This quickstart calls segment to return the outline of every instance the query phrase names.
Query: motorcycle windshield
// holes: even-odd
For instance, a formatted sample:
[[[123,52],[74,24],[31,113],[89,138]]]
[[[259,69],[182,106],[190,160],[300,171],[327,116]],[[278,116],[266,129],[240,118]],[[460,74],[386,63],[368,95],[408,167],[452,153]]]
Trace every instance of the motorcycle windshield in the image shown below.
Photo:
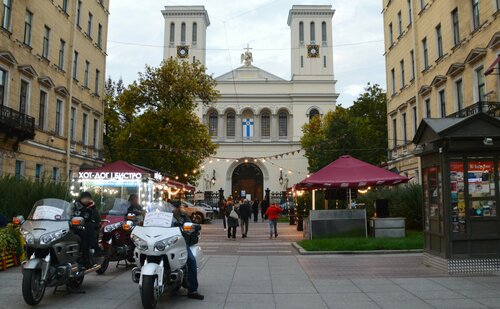
[[[175,226],[175,218],[173,217],[172,208],[168,204],[158,203],[149,203],[145,208],[146,212],[143,225],[145,227],[156,227],[169,228]]]
[[[28,217],[28,220],[42,220],[59,221],[70,220],[72,212],[72,206],[69,202],[59,199],[48,198],[37,201],[34,205]]]

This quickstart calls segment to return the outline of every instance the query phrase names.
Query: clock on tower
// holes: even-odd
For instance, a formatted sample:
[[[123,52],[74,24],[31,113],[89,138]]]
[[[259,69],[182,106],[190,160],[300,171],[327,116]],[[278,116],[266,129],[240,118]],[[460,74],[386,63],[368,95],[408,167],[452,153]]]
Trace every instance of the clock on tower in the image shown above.
[[[309,58],[318,58],[320,56],[319,53],[319,45],[307,45],[307,53]]]
[[[189,46],[185,45],[181,45],[177,46],[177,57],[180,58],[188,58],[189,56]]]

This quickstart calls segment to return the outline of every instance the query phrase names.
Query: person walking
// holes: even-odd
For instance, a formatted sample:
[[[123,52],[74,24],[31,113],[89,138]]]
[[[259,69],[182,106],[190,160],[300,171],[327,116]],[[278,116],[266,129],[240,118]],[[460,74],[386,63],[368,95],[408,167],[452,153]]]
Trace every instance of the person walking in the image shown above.
[[[252,210],[254,223],[258,221],[258,214],[261,203],[257,198],[253,203],[252,206]]]
[[[262,223],[266,218],[267,220],[266,213],[267,209],[269,205],[267,200],[266,199],[262,201],[261,206],[261,211]]]
[[[273,234],[273,230],[274,228],[274,233],[275,239],[278,235],[277,227],[277,223],[279,216],[279,215],[282,211],[282,209],[275,204],[273,204],[268,208],[265,213],[268,218],[269,222],[270,234],[270,239],[272,238]]]
[[[228,200],[227,203],[226,207],[225,214],[227,218],[227,234],[228,238],[236,239],[236,230],[239,225],[239,219],[240,215],[239,211],[232,201]]]
[[[240,218],[241,226],[242,238],[246,238],[247,236],[249,224],[249,220],[251,216],[251,208],[250,203],[248,200],[244,199],[240,207],[239,206]]]
[[[224,199],[224,198],[220,200],[219,205],[219,216],[222,217],[223,224],[224,230],[225,232],[227,229],[227,223],[225,213],[226,205],[228,201],[231,197],[229,197],[228,200]]]

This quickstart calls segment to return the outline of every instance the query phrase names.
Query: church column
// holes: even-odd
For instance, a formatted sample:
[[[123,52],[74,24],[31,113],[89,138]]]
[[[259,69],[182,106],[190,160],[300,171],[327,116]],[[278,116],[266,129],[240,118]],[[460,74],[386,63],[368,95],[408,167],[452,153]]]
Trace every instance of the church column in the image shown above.
[[[236,116],[235,123],[236,121],[235,136],[235,140],[238,141],[242,141],[243,135],[243,127],[242,117],[241,113],[237,113]]]
[[[218,117],[218,125],[217,134],[217,138],[219,141],[224,140],[225,140],[225,130],[224,132],[225,126],[225,119],[224,114],[219,114]]]
[[[277,114],[273,113],[271,116],[271,139],[272,141],[276,141],[279,139],[278,136],[279,129],[278,116]]]
[[[260,114],[256,114],[258,115],[254,115],[254,120],[253,118],[254,124],[254,135],[252,139],[252,140],[259,141],[261,140],[260,131]]]

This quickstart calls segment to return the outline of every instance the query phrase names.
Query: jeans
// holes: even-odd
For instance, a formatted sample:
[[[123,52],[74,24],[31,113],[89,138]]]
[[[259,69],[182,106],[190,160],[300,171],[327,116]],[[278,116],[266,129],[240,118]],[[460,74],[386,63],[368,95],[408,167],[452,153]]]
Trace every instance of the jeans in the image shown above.
[[[198,289],[197,268],[196,260],[189,246],[187,246],[188,257],[187,262],[187,270],[188,268],[187,275],[188,289],[188,293],[192,293],[197,291]]]
[[[248,231],[249,221],[248,217],[247,219],[240,219],[241,231],[243,236],[246,236]]]
[[[269,220],[270,236],[274,235],[273,234],[273,227],[274,229],[274,234],[276,238],[278,234],[277,229],[277,219],[271,219],[273,220]]]
[[[236,238],[236,226],[232,226],[234,227],[228,227],[227,232],[228,238]]]

